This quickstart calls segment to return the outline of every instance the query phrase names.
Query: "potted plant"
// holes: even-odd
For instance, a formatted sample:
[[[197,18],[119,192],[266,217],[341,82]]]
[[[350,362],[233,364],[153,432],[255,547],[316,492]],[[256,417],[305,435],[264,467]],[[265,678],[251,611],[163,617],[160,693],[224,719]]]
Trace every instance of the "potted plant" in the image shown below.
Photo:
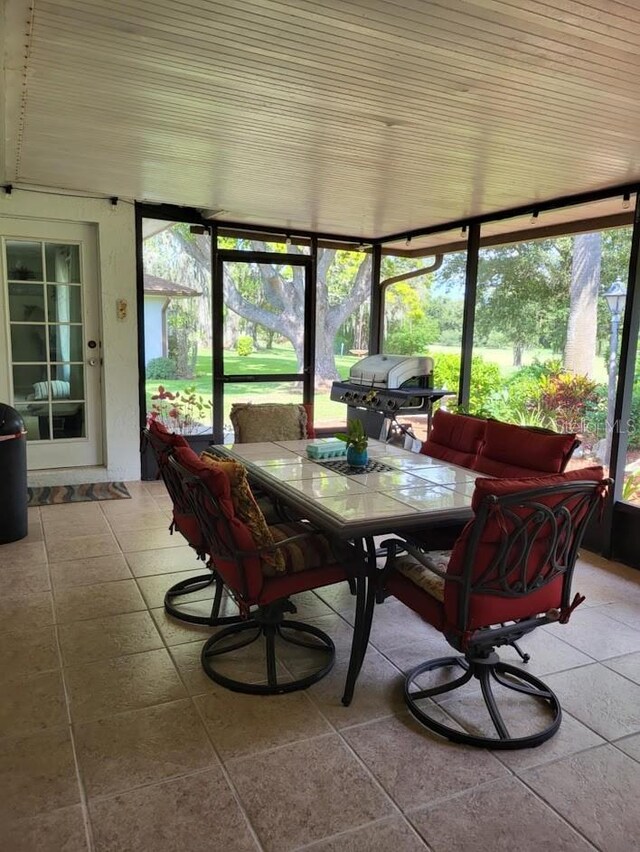
[[[368,438],[364,430],[362,422],[356,418],[347,421],[347,429],[346,433],[336,433],[336,438],[345,442],[347,446],[347,461],[350,466],[357,467],[362,467],[366,466],[368,459],[367,446],[368,448]]]

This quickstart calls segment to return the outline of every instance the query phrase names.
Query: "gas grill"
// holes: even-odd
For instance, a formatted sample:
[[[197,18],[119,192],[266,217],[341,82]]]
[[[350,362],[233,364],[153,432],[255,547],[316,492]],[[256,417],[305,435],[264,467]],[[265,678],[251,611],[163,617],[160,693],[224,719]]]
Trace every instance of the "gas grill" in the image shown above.
[[[347,419],[357,417],[362,421],[368,436],[389,441],[394,424],[400,432],[415,438],[407,426],[397,423],[396,414],[422,413],[427,415],[427,432],[430,433],[433,402],[454,392],[433,388],[433,358],[424,356],[373,355],[363,359],[351,367],[348,381],[332,383],[331,400],[342,402],[348,406]]]

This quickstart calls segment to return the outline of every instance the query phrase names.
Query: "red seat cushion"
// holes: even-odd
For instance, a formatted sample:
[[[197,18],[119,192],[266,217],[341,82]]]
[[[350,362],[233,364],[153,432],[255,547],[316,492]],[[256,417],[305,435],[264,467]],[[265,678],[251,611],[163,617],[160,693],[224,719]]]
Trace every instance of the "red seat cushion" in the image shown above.
[[[533,476],[539,473],[557,473],[563,470],[574,447],[576,440],[575,434],[547,434],[516,425],[489,420],[486,425],[485,438],[479,453],[472,465],[473,469],[491,476],[504,477],[516,477]]]
[[[432,430],[428,440],[422,444],[420,453],[462,466],[471,467],[481,446],[484,439],[486,420],[459,414],[453,414],[439,409],[434,416]]]

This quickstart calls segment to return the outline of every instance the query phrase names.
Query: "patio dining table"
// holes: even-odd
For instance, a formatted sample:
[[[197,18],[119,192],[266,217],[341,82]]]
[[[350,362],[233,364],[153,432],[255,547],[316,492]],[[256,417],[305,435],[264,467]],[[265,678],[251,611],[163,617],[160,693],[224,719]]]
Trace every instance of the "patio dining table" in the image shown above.
[[[375,603],[375,577],[377,565],[374,537],[406,533],[436,524],[468,520],[471,516],[471,501],[477,472],[374,440],[369,440],[367,468],[362,471],[349,467],[345,459],[314,460],[307,456],[307,448],[314,439],[211,446],[210,452],[239,461],[246,466],[250,480],[300,516],[308,520],[336,543],[337,547],[350,545],[360,557],[362,570],[357,573],[356,594],[367,599],[362,610],[371,613]],[[343,703],[350,703],[369,637],[364,626],[371,618],[356,619],[352,650]]]

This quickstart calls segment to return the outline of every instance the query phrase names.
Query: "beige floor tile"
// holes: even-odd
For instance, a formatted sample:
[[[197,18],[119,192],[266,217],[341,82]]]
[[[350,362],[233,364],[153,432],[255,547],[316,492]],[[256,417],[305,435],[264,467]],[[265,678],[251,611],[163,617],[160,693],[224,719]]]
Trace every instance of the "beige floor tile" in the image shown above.
[[[56,589],[110,582],[127,579],[131,579],[132,575],[122,554],[115,554],[106,556],[50,563],[50,570],[52,585]]]
[[[40,592],[27,595],[7,595],[0,598],[0,633],[15,633],[28,631],[54,624],[53,598],[50,592]]]
[[[140,492],[140,495],[134,495],[131,499],[125,500],[119,500],[103,501],[100,507],[105,516],[109,519],[118,515],[122,516],[131,515],[142,512],[157,511],[158,507],[153,498],[145,492]]]
[[[632,804],[640,787],[640,764],[610,745],[606,745],[529,771],[523,775],[524,782],[531,787],[569,822],[599,848],[605,852],[637,852],[640,848],[640,810]]]
[[[598,611],[608,617],[617,620],[637,630],[640,625],[640,599],[633,600],[608,604],[598,607]]]
[[[296,606],[297,612],[289,617],[301,621],[305,621],[328,615],[333,615],[333,610],[313,592],[309,591],[291,596],[290,600]]]
[[[40,507],[40,515],[43,523],[55,520],[90,518],[102,515],[102,509],[99,501],[80,501],[46,505]]]
[[[204,720],[210,736],[219,754],[224,761],[331,732],[331,728],[302,692],[273,696],[260,696],[238,693],[218,687],[215,691],[196,697],[195,702]]]
[[[0,814],[4,820],[32,817],[37,814],[54,810],[78,803],[80,799],[69,729],[64,727],[22,737],[0,739]]]
[[[89,518],[81,518],[76,520],[64,519],[44,523],[44,533],[47,549],[54,545],[58,546],[78,537],[89,536],[107,536],[111,534],[111,530],[104,516],[96,515]]]
[[[64,664],[68,666],[106,658],[152,650],[164,647],[162,640],[149,613],[141,611],[110,616],[103,618],[70,623],[59,626],[59,638]]]
[[[60,670],[36,674],[27,674],[22,679],[13,681],[9,688],[0,691],[0,736],[14,736],[26,734],[48,728],[62,726],[68,722],[65,697]]]
[[[577,564],[572,586],[575,591],[585,595],[586,599],[584,608],[592,607],[614,602],[622,602],[640,598],[640,582],[638,576],[633,574],[633,570],[625,566],[620,566],[600,558],[597,563],[590,564],[581,559]]]
[[[607,739],[617,739],[626,735],[640,731],[640,687],[599,663],[589,666],[548,676],[545,681],[558,697],[562,706],[580,721]]]
[[[343,705],[341,699],[344,691],[348,667],[348,658],[344,657],[338,660],[329,674],[308,690],[308,695],[330,722],[338,729],[390,715],[404,709],[403,688],[403,676],[373,648],[369,648],[357,682],[354,696],[349,708]]]
[[[37,627],[33,626],[29,631],[16,633],[0,633],[0,682],[23,678],[27,675],[57,669],[60,665],[55,629],[51,627]]]
[[[189,693],[195,695],[223,689],[205,674],[201,662],[201,653],[205,640],[209,636],[204,636],[202,641],[184,643],[170,646],[170,652]],[[250,683],[258,683],[267,682],[264,643],[256,643],[225,655],[217,661],[216,670],[221,674]],[[276,668],[278,675],[290,675],[287,668],[277,661]]]
[[[516,774],[521,774],[525,769],[544,764],[605,743],[603,739],[573,717],[564,709],[559,730],[551,739],[539,746],[532,748],[495,752],[495,756]]]
[[[81,535],[68,538],[57,538],[51,541],[47,538],[47,551],[49,560],[53,562],[65,561],[96,556],[103,556],[118,553],[118,545],[113,535],[108,534]]]
[[[380,651],[384,651],[414,642],[421,642],[426,638],[429,626],[418,616],[402,603],[393,599],[389,599],[382,604],[375,607],[370,638],[371,644]],[[353,611],[346,611],[343,616],[353,625],[355,616]]]
[[[48,567],[46,563],[40,564],[32,564],[21,560],[12,565],[6,565],[0,568],[3,584],[13,594],[27,594],[50,591],[51,586]]]
[[[154,576],[138,577],[137,582],[141,592],[149,608],[163,607],[166,590],[176,583],[191,577],[208,574],[207,568],[198,569]],[[215,592],[215,584],[210,584],[204,588],[189,594],[189,602],[194,601],[213,599]]]
[[[0,847],[8,852],[87,852],[88,848],[84,820],[81,805],[75,805],[44,814],[6,823],[0,823]]]
[[[125,557],[130,567],[133,576],[140,577],[175,573],[181,571],[189,571],[196,570],[205,575],[209,569],[198,559],[194,550],[190,546],[185,546],[155,550],[146,550],[127,553]]]
[[[446,640],[441,632],[424,623],[424,636],[422,640],[388,649],[381,653],[405,674],[419,665],[429,660],[447,656],[455,656],[457,652]],[[501,654],[504,649],[500,649]]]
[[[97,720],[118,713],[150,706],[187,697],[168,653],[164,650],[156,650],[102,661],[99,665],[93,664],[71,667],[65,670],[65,677],[70,696],[72,718],[74,722]]]
[[[43,564],[47,562],[47,556],[44,544],[42,540],[32,541],[23,539],[15,542],[4,544],[0,544],[0,569],[13,566],[17,563],[28,565]]]
[[[509,778],[466,792],[447,801],[436,803],[411,815],[410,819],[435,852],[511,852],[516,849],[520,852],[539,852],[542,848],[562,852],[588,852],[592,847],[541,800],[518,780]]]
[[[607,667],[640,685],[640,652],[626,655],[618,658],[610,659],[602,662]]]
[[[108,795],[146,784],[159,782],[168,778],[188,774],[219,762],[210,743],[198,714],[190,701],[182,700],[140,710],[136,710],[98,721],[75,725],[74,735],[79,765],[87,796],[91,798]]]
[[[415,831],[401,816],[386,818],[370,824],[364,827],[340,834],[332,838],[305,847],[305,852],[352,852],[411,852],[420,852],[427,848]]]
[[[58,588],[54,590],[56,615],[58,623],[67,623],[82,620],[87,620],[120,613],[144,610],[146,606],[134,579],[83,586]]]
[[[640,733],[620,740],[615,741],[615,746],[640,763]]]
[[[314,593],[329,606],[335,611],[348,613],[354,611],[355,603],[355,598],[351,593],[347,582],[343,582],[326,587],[320,588]]]
[[[342,617],[336,614],[304,619],[304,623],[315,626],[326,633],[335,643],[337,661],[348,659],[352,647],[353,630],[350,624]],[[297,676],[307,672],[316,666],[317,653],[288,642],[278,641],[276,648],[276,652],[278,656],[285,664],[290,671]],[[292,619],[296,620],[296,616],[292,615]]]
[[[232,761],[228,765],[229,773],[261,842],[266,852],[282,852],[367,823],[392,811],[392,804],[336,735],[328,735],[257,755]]]
[[[124,553],[135,551],[146,551],[156,549],[161,549],[181,547],[185,545],[185,540],[183,536],[178,533],[172,534],[165,528],[148,528],[148,529],[121,531],[116,529],[115,534],[121,548]]]
[[[497,650],[501,661],[520,667],[539,677],[552,673],[593,663],[592,658],[563,640],[563,633],[559,630],[557,636],[541,629],[536,629],[530,634],[526,636],[518,643],[522,650],[530,655],[530,661],[524,664],[514,648],[510,646],[502,646]]]
[[[217,849],[227,852],[257,852],[257,848],[240,809],[228,784],[218,768],[129,792],[107,799],[95,800],[90,803],[90,813],[96,852],[149,852],[213,852]]]
[[[505,775],[508,771],[490,754],[481,750],[454,744],[431,735],[408,715],[386,719],[345,730],[343,735],[403,811],[413,808]]]
[[[137,531],[144,532],[148,530],[162,529],[166,530],[169,527],[170,521],[166,514],[159,509],[155,509],[133,513],[132,515],[114,515],[110,517],[109,522],[112,529],[117,536],[121,533]]]
[[[622,622],[604,615],[601,608],[586,608],[573,614],[569,624],[563,625],[558,623],[541,628],[546,632],[552,633],[567,643],[597,660],[602,660],[640,650],[640,630],[636,630]]]
[[[168,615],[163,608],[155,608],[150,610],[152,617],[166,644],[170,646],[193,642],[200,639],[202,644],[215,632],[215,628],[205,625],[197,625],[176,619]],[[195,615],[209,615],[211,610],[211,601],[201,601],[190,604],[181,604],[181,609]]]

